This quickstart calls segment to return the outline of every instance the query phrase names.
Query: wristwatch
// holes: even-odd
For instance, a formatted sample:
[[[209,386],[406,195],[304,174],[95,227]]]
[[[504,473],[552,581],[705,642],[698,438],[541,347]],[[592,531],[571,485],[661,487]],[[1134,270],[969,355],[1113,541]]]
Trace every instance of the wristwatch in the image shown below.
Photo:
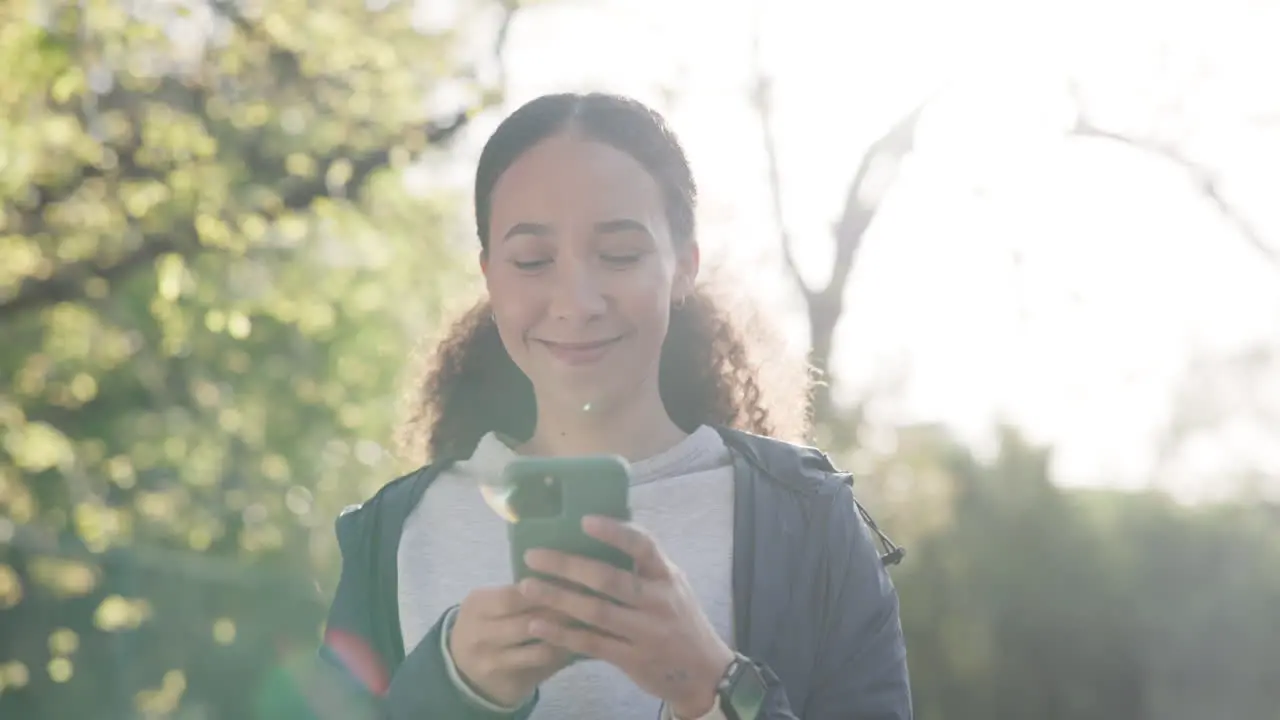
[[[735,657],[729,665],[717,686],[717,694],[721,711],[728,720],[757,720],[762,710],[766,688],[764,678],[758,667],[748,658],[740,653],[735,653]]]

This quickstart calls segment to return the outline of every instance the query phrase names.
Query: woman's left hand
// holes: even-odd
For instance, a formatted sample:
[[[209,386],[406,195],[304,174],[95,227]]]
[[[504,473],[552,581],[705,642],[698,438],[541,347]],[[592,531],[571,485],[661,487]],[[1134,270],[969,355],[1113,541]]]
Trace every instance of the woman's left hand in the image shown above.
[[[638,526],[603,517],[584,518],[584,532],[629,554],[634,560],[634,574],[591,559],[544,549],[529,550],[525,562],[533,571],[577,584],[614,599],[618,603],[532,578],[522,581],[519,588],[531,600],[588,624],[591,628],[574,628],[538,620],[531,622],[530,633],[564,649],[608,662],[625,672],[640,688],[665,701],[678,718],[697,718],[710,711],[715,703],[716,685],[733,658],[733,652],[717,634],[703,612],[683,572],[666,557],[649,534]]]

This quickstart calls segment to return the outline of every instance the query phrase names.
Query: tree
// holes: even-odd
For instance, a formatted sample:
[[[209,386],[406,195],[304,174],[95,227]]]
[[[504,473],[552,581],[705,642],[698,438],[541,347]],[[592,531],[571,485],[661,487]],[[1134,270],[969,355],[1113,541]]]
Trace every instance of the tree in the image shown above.
[[[859,161],[839,219],[833,227],[831,274],[824,285],[811,286],[800,272],[794,254],[794,242],[785,225],[782,197],[782,183],[776,141],[772,126],[772,80],[760,65],[759,36],[756,32],[754,43],[755,74],[752,100],[759,118],[767,166],[767,181],[778,226],[778,242],[788,277],[796,284],[804,301],[809,331],[809,361],[819,381],[813,397],[813,418],[820,426],[835,422],[838,414],[833,406],[831,361],[837,325],[844,312],[844,304],[849,281],[864,237],[874,220],[880,204],[896,179],[902,162],[913,149],[916,125],[925,107],[923,103],[901,118],[883,135],[870,145]]]
[[[1200,194],[1265,262],[1280,271],[1280,246],[1269,234],[1260,211],[1247,205],[1247,194],[1234,188],[1229,166],[1208,153],[1219,145],[1204,140],[1248,131],[1267,144],[1274,138],[1276,107],[1252,117],[1244,113],[1230,118],[1232,124],[1210,127],[1201,122],[1219,96],[1211,86],[1200,98],[1199,77],[1143,77],[1129,92],[1149,98],[1145,122],[1117,123],[1103,112],[1105,105],[1092,93],[1088,80],[1073,76],[1067,86],[1078,113],[1065,131],[1075,138],[1114,143],[1167,161],[1172,171],[1183,174]],[[823,383],[814,395],[814,413],[820,425],[839,419],[832,407],[831,388],[838,379],[830,364],[836,329],[845,308],[844,303],[863,239],[876,217],[878,207],[897,177],[901,164],[914,147],[916,127],[931,98],[904,114],[857,159],[855,173],[833,233],[829,277],[817,284],[805,280],[794,258],[795,243],[815,240],[792,237],[785,224],[782,189],[787,182],[779,167],[777,141],[772,128],[772,80],[760,65],[759,33],[756,37],[753,102],[760,122],[762,145],[767,161],[767,182],[778,224],[778,243],[786,274],[798,287],[804,303],[810,335],[810,361]],[[1207,74],[1210,58],[1195,56],[1197,47],[1163,47],[1162,65],[1177,68],[1195,67],[1198,73]],[[1225,77],[1233,68],[1219,69]]]
[[[309,596],[308,556],[333,579],[332,517],[391,477],[396,466],[381,447],[391,433],[398,377],[414,337],[437,321],[441,295],[454,287],[453,197],[437,192],[423,198],[407,191],[397,171],[416,159],[427,166],[475,113],[500,98],[501,88],[481,79],[483,57],[467,58],[466,39],[496,30],[497,52],[516,3],[478,0],[465,4],[453,29],[419,28],[413,2],[203,2],[133,7],[110,0],[52,3],[18,0],[0,8],[0,165],[0,376],[13,380],[0,390],[0,536],[9,541],[0,558],[0,632],[6,636],[0,715],[71,717],[94,711],[120,717],[135,707],[162,714],[196,689],[231,717],[246,693],[184,679],[213,647],[241,648],[260,663],[267,634],[235,632]],[[187,630],[160,643],[142,643],[148,624]],[[429,112],[448,92],[463,102],[440,116]],[[75,672],[81,662],[95,664],[95,673]]]
[[[1276,705],[1280,648],[1262,628],[1271,627],[1280,598],[1280,579],[1271,570],[1280,558],[1280,526],[1275,508],[1248,502],[1184,508],[1159,493],[1061,489],[1051,480],[1048,452],[1005,430],[994,458],[982,460],[942,432],[918,432],[884,463],[943,472],[948,489],[948,522],[932,523],[907,536],[912,559],[895,572],[911,667],[916,717],[930,719],[1099,718],[1174,719],[1207,717],[1264,717]]]

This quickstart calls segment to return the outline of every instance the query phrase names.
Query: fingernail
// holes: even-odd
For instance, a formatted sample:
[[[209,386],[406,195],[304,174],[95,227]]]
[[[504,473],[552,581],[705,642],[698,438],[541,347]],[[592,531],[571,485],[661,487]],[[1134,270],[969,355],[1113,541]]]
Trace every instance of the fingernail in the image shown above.
[[[527,597],[535,597],[540,594],[541,590],[535,580],[527,579],[520,583],[519,589],[521,593]]]

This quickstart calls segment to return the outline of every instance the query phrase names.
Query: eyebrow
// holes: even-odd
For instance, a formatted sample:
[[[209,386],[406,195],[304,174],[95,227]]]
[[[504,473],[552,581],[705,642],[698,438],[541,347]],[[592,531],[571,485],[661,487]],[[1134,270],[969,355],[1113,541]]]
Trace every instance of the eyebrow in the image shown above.
[[[628,218],[620,218],[600,222],[595,224],[594,229],[597,234],[613,234],[627,232],[639,232],[650,236],[648,228],[642,223],[636,220]],[[522,222],[514,225],[504,234],[503,239],[505,240],[518,235],[531,235],[537,237],[546,237],[553,233],[551,226],[543,223]]]
[[[506,240],[518,235],[530,235],[538,237],[543,237],[551,234],[551,229],[549,225],[539,223],[521,222],[513,226],[504,234],[503,239]]]
[[[598,234],[611,234],[627,232],[638,232],[646,235],[650,234],[648,228],[643,224],[636,220],[628,218],[621,218],[595,224],[595,229]]]

